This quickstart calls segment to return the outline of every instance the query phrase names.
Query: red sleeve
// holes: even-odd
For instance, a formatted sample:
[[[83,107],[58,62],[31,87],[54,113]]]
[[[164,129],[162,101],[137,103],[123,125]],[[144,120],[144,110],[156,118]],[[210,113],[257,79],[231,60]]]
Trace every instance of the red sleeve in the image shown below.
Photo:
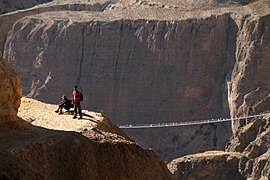
[[[74,104],[74,90],[72,93],[72,101]]]

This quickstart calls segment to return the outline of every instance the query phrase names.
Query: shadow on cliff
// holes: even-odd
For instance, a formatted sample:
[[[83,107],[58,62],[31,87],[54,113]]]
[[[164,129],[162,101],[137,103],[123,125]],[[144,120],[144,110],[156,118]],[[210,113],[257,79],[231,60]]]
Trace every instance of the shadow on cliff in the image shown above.
[[[99,121],[94,117],[88,114],[84,113],[82,113],[83,118],[80,120],[88,120],[94,123],[99,124],[100,124],[100,121]],[[67,111],[62,114],[70,115],[73,115],[74,113],[74,111],[72,110],[68,111]]]

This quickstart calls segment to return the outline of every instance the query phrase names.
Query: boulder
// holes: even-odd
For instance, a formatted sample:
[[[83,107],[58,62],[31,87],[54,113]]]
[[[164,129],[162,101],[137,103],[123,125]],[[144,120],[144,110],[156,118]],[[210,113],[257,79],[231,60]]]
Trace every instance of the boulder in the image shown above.
[[[242,175],[238,165],[241,159],[249,159],[245,157],[240,153],[231,152],[213,151],[208,152],[185,156],[174,160],[168,164],[168,167],[175,177],[180,180],[183,179],[187,180],[204,179],[220,179],[225,180],[238,179],[236,180],[246,179],[244,175]]]

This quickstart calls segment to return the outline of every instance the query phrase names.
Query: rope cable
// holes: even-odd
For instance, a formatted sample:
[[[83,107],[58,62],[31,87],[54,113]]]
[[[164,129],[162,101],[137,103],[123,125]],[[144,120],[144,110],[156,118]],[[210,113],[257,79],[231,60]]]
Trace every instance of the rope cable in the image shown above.
[[[152,128],[157,128],[174,127],[183,126],[198,125],[203,124],[218,123],[222,122],[239,120],[244,119],[249,119],[257,117],[261,117],[270,114],[270,113],[263,113],[265,114],[261,114],[246,116],[243,117],[227,118],[209,119],[205,120],[189,121],[181,122],[165,123],[161,123],[143,124],[134,124],[118,125],[119,128],[124,129],[135,129]]]

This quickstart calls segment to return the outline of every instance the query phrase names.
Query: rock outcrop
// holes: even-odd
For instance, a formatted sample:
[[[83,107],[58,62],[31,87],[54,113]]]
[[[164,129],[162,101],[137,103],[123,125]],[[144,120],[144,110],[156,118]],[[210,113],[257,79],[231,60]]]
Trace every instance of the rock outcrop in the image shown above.
[[[92,180],[102,179],[173,179],[172,175],[167,168],[164,162],[152,151],[143,149],[135,143],[105,117],[99,113],[84,111],[84,120],[73,120],[71,115],[67,114],[57,117],[53,110],[57,105],[49,105],[29,99],[23,99],[19,112],[20,118],[16,116],[20,104],[21,92],[21,87],[20,80],[14,71],[10,68],[0,59],[0,80],[1,93],[0,130],[0,179],[94,179]],[[17,121],[12,123],[14,117]]]
[[[15,121],[20,104],[20,100],[22,96],[22,88],[21,80],[18,76],[13,69],[10,68],[7,64],[2,58],[0,55],[0,83],[1,81],[0,90],[0,126],[11,121]]]
[[[150,178],[157,179],[172,179],[172,177],[163,161],[151,151],[144,150],[137,145],[114,134],[104,135],[105,133],[98,129],[86,131],[81,134],[73,132],[58,131],[46,129],[27,124],[15,129],[1,130],[0,136],[1,140],[0,157],[1,161],[0,170],[0,178],[3,179],[94,179],[146,179]],[[94,136],[92,135],[94,131]]]
[[[213,179],[230,180],[232,179],[243,180],[247,178],[238,171],[239,162],[243,161],[248,159],[248,158],[239,153],[230,152],[214,151],[210,151],[204,153],[185,156],[174,160],[168,164],[168,167],[175,177],[180,180],[185,179],[185,180],[206,179],[208,180]]]
[[[245,162],[240,170],[245,174],[245,177],[253,179],[268,179],[270,172],[269,166],[270,152],[270,129],[269,124],[270,116],[268,115],[262,118],[257,118],[244,122],[237,132],[233,136],[227,146],[226,150],[229,151],[240,152],[249,158],[249,160]]]

